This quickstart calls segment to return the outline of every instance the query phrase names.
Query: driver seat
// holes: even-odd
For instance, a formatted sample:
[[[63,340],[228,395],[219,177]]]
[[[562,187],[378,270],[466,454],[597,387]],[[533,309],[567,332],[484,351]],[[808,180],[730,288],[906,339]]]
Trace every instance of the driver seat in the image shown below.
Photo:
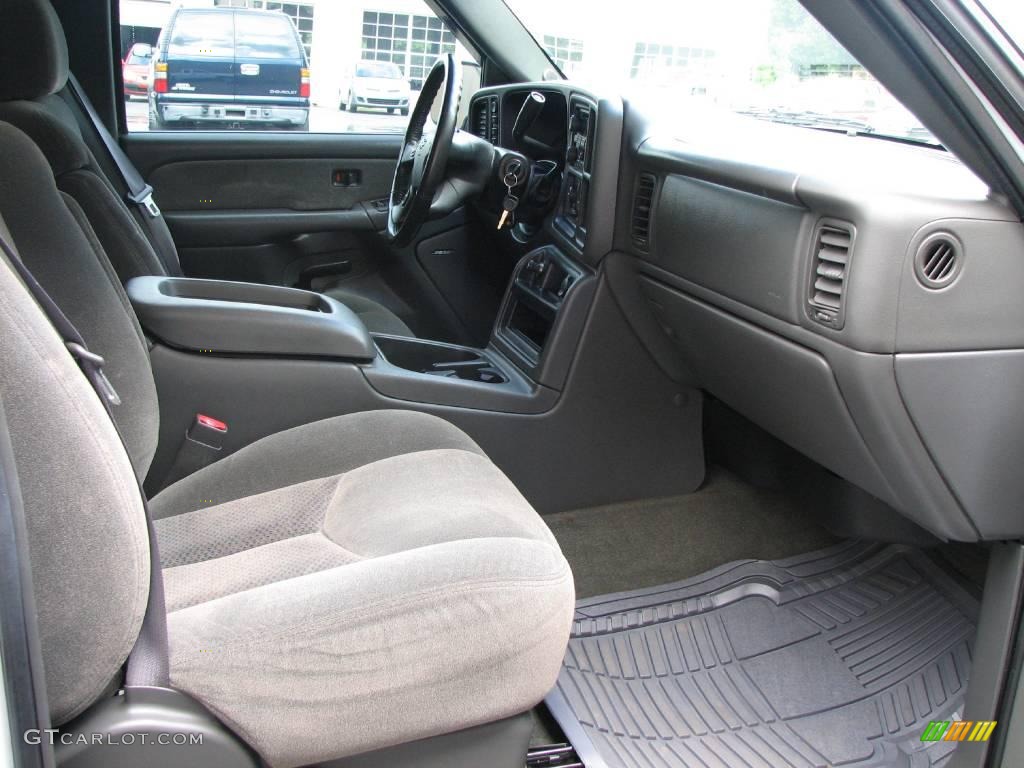
[[[175,244],[162,214],[148,212],[138,205],[125,203],[129,192],[102,142],[70,91],[67,44],[60,21],[48,0],[17,0],[6,5],[0,32],[0,119],[21,129],[40,147],[52,168],[60,190],[74,199],[81,207],[122,283],[138,275],[183,275]],[[381,301],[344,287],[333,287],[323,292],[352,309],[371,332],[411,337],[416,336],[407,323]]]

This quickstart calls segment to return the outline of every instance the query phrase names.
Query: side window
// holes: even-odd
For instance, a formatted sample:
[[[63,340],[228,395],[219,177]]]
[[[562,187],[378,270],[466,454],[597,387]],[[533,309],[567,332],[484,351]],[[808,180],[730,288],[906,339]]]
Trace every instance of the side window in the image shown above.
[[[120,34],[126,114],[129,130],[251,130],[368,133],[402,133],[426,75],[439,55],[454,53],[466,62],[475,59],[421,0],[365,0],[358,2],[326,0],[286,3],[263,0],[204,0],[183,6],[154,0],[120,0]]]

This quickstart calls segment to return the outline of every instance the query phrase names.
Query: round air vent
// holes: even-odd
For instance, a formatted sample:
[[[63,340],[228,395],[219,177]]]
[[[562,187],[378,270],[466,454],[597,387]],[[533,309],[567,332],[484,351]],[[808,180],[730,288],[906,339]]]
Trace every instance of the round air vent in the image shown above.
[[[959,274],[963,263],[963,254],[959,241],[948,233],[937,233],[928,237],[919,247],[915,257],[914,267],[917,278],[927,289],[941,289],[951,284]]]

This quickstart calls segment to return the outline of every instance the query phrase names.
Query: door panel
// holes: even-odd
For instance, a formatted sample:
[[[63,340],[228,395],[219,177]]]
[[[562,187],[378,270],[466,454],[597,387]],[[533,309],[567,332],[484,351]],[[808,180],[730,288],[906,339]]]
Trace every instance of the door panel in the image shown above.
[[[151,185],[176,242],[185,275],[309,287],[314,273],[322,285],[376,272],[384,268],[377,228],[364,204],[387,197],[400,143],[399,136],[284,134],[270,133],[156,132],[124,136],[124,147]],[[405,307],[409,304],[397,297],[388,306]]]
[[[367,228],[361,203],[387,198],[401,140],[399,136],[262,133],[191,133],[157,132],[130,134],[123,138],[124,147],[142,174],[154,188],[156,200],[170,221],[174,214],[190,215],[209,211],[270,212],[281,215],[291,212],[329,213],[352,212],[356,215],[320,222],[315,215],[306,220],[313,226]],[[203,231],[212,237],[220,220],[230,229],[231,217],[224,216],[207,220]],[[301,226],[293,215],[292,226]]]
[[[424,227],[420,240],[401,250],[392,248],[381,234],[386,219],[373,202],[387,199],[401,140],[399,135],[246,132],[133,133],[124,137],[124,147],[151,185],[176,242],[182,267],[187,276],[280,284],[322,291],[339,285],[380,301],[405,320],[420,335],[454,343],[485,343],[508,271],[480,236],[470,237],[464,210]]]
[[[147,179],[157,192],[156,199],[164,212],[219,210],[261,210],[332,211],[353,209],[361,202],[388,197],[395,164],[395,159],[361,159],[357,161],[342,157],[287,159],[265,158],[178,161],[159,166]]]
[[[375,232],[376,228],[364,206],[360,205],[349,210],[302,211],[283,210],[170,211],[164,210],[165,218],[174,235],[175,242],[179,249],[186,248],[257,245],[270,242],[277,242],[313,232]]]
[[[171,132],[133,132],[121,137],[124,148],[145,178],[149,178],[161,166],[177,162],[211,160],[310,159],[344,159],[348,160],[381,159],[396,161],[403,137],[399,134],[312,133],[216,131],[191,131],[186,134]]]

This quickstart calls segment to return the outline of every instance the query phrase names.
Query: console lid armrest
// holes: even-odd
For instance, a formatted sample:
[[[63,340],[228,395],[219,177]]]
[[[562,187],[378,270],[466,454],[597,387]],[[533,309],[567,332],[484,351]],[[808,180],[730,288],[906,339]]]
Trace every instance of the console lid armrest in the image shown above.
[[[125,289],[145,331],[173,347],[196,351],[205,350],[217,353],[336,358],[358,361],[371,361],[377,353],[371,338],[361,319],[345,305],[327,296],[297,289],[252,283],[156,276],[129,279]]]

